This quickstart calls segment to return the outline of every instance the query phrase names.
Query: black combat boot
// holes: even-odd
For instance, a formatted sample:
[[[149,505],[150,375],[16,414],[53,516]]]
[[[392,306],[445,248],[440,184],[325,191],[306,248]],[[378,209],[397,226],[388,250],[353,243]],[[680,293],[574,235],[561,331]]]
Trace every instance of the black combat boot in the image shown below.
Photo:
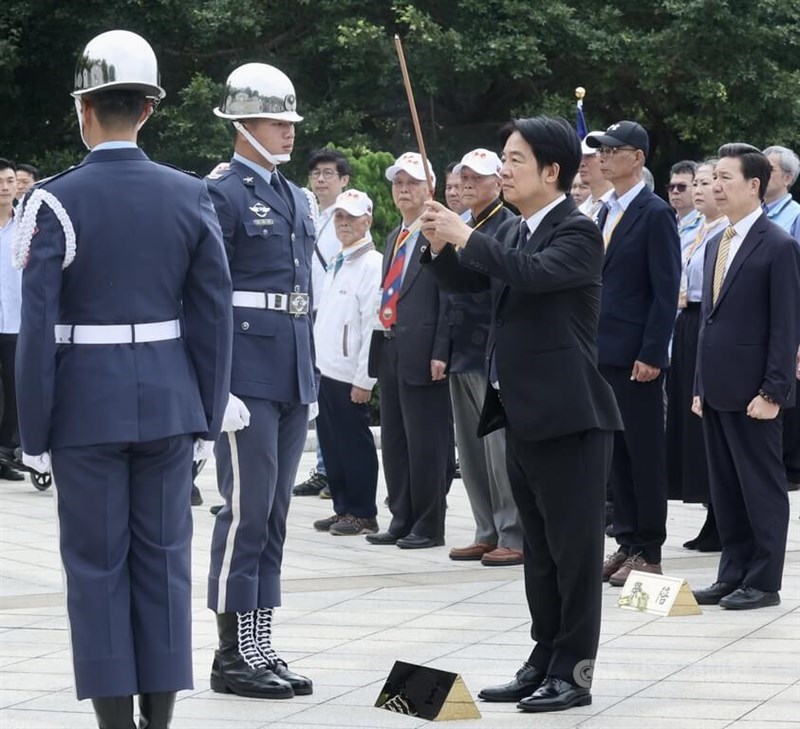
[[[94,709],[99,729],[136,729],[133,719],[133,696],[122,696],[120,697],[103,697],[91,699]]]
[[[176,692],[160,692],[156,693],[143,694],[139,696],[139,729],[169,729],[172,719],[176,696]]]
[[[255,612],[255,641],[259,651],[268,664],[270,669],[279,677],[291,685],[295,695],[309,695],[313,693],[313,684],[310,679],[290,671],[286,662],[278,656],[272,647],[271,642],[273,608],[258,608]]]
[[[281,699],[291,698],[295,695],[291,685],[272,671],[256,646],[254,633],[255,611],[216,614],[219,639],[219,649],[215,652],[210,679],[210,686],[213,691],[220,693],[234,693],[245,697]]]

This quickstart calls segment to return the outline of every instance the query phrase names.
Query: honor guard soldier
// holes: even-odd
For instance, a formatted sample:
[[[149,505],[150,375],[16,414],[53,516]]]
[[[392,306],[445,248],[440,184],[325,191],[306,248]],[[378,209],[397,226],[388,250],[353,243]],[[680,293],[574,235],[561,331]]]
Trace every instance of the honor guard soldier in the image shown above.
[[[213,113],[232,122],[237,134],[230,167],[208,184],[220,220],[233,282],[234,334],[230,401],[223,434],[216,446],[218,486],[226,502],[216,519],[212,539],[207,606],[218,614],[219,649],[215,652],[210,681],[212,690],[259,698],[289,698],[312,693],[312,681],[290,671],[271,645],[273,609],[281,604],[280,575],[290,494],[305,442],[310,406],[317,401],[309,294],[315,227],[307,196],[282,176],[276,167],[291,158],[298,116],[294,88],[289,78],[275,67],[254,62],[235,69],[228,78],[222,104]]]
[[[231,333],[230,278],[219,227],[205,182],[196,177],[152,162],[136,144],[137,134],[165,93],[160,86],[156,57],[146,41],[133,33],[117,30],[98,35],[86,47],[76,66],[74,98],[82,137],[90,152],[81,164],[40,184],[23,200],[14,254],[22,268],[22,323],[17,356],[19,416],[24,463],[54,475],[73,658],[78,699],[91,698],[101,729],[132,729],[134,693],[139,695],[140,727],[166,729],[170,722],[177,690],[192,688],[191,617],[191,519],[189,499],[193,458],[205,458],[219,433],[229,390]]]

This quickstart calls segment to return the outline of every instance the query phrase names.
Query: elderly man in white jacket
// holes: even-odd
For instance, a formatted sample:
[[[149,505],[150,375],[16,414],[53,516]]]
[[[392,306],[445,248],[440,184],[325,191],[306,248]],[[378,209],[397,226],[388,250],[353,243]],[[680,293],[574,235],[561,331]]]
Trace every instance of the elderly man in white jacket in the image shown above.
[[[325,458],[328,480],[333,498],[334,516],[314,522],[314,528],[337,536],[370,534],[378,531],[376,501],[378,462],[376,450],[370,429],[368,404],[375,381],[367,375],[371,331],[378,325],[376,314],[379,301],[382,270],[382,255],[375,250],[369,230],[372,222],[372,201],[365,193],[349,189],[338,196],[334,205],[334,224],[343,248],[328,265],[314,328],[317,365],[321,373],[317,431]]]

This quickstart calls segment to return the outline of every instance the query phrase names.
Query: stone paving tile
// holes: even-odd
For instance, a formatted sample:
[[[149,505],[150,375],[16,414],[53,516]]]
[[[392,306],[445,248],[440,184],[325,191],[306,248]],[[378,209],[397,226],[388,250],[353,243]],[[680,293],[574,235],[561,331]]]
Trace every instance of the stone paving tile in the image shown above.
[[[429,723],[372,707],[393,661],[401,658],[460,673],[474,695],[481,687],[508,680],[529,653],[530,639],[521,567],[494,569],[448,560],[447,547],[418,552],[370,546],[362,538],[339,539],[313,531],[311,522],[330,513],[330,503],[314,498],[292,499],[284,571],[284,606],[276,611],[276,645],[297,669],[314,678],[315,694],[284,702],[267,702],[211,693],[207,678],[216,638],[213,614],[205,608],[205,578],[213,519],[206,508],[217,501],[211,468],[198,479],[207,504],[193,511],[195,524],[193,588],[195,690],[181,692],[172,729],[248,729],[330,727],[421,728]],[[602,644],[595,675],[594,705],[555,715],[529,715],[517,711],[513,704],[478,704],[484,719],[453,724],[460,729],[513,729],[517,727],[647,729],[796,728],[800,699],[800,523],[797,519],[800,494],[790,494],[792,515],[781,607],[736,614],[712,607],[699,616],[665,619],[614,608],[620,589],[604,586]],[[4,729],[75,729],[94,726],[90,704],[74,699],[52,494],[35,492],[29,484],[0,483],[0,725]],[[718,556],[686,552],[679,544],[697,532],[706,515],[701,507],[671,503],[664,559],[665,573],[685,577],[693,587],[713,582]],[[474,531],[463,487],[457,480],[449,497],[447,546],[470,544]],[[382,481],[379,487],[379,522],[388,524]],[[313,465],[313,453],[304,455],[301,474]]]

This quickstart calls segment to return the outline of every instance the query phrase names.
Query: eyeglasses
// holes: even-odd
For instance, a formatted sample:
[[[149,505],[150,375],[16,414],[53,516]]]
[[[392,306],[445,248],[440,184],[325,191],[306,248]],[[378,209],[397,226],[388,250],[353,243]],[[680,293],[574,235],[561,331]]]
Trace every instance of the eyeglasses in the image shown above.
[[[336,176],[337,177],[339,176],[338,172],[328,168],[323,169],[317,169],[313,170],[309,173],[309,177],[313,179],[321,179],[329,180]]]
[[[668,192],[673,192],[673,191],[681,193],[685,192],[688,188],[687,183],[671,183],[667,185]]]
[[[617,152],[622,151],[637,151],[635,148],[628,146],[611,147],[607,146],[602,146],[598,148],[598,154],[603,157],[614,156]]]

